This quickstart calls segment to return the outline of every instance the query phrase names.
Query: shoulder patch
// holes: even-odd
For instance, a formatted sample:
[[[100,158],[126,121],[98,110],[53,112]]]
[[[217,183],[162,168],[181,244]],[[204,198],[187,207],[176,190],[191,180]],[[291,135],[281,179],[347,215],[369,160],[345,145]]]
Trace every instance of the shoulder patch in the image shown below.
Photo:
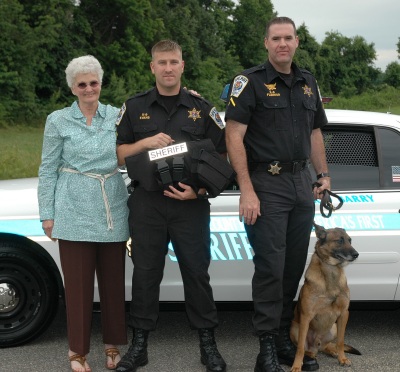
[[[217,125],[220,129],[223,129],[225,126],[219,114],[219,113],[215,107],[213,107],[210,112],[209,115],[212,119]]]
[[[121,108],[116,121],[116,126],[118,126],[119,125],[122,118],[126,110],[126,106],[125,103],[124,103]]]
[[[239,97],[239,96],[247,84],[249,80],[246,76],[242,75],[237,75],[239,76],[236,76],[233,82],[233,88],[232,86],[231,96],[235,97]]]

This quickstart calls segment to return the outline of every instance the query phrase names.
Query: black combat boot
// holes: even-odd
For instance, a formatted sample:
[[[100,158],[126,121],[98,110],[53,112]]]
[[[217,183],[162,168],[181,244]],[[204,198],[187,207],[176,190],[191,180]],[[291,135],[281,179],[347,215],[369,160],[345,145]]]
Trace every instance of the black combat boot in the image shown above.
[[[214,335],[214,331],[211,327],[210,329],[200,329],[198,330],[200,341],[201,363],[206,366],[206,372],[222,372],[226,371],[226,364],[224,360],[218,351]]]
[[[259,337],[260,345],[260,352],[257,357],[256,365],[254,371],[255,372],[284,372],[279,363],[275,345],[275,336],[270,334],[266,334]]]
[[[148,363],[147,342],[149,331],[141,329],[134,329],[134,335],[132,343],[127,352],[118,363],[117,366],[116,371],[121,372],[135,372],[138,367],[146,365]]]
[[[294,361],[297,348],[292,342],[290,338],[290,327],[286,327],[280,329],[278,338],[276,336],[276,346],[278,358],[280,363],[287,365],[292,366]],[[308,355],[304,355],[302,369],[302,371],[315,371],[319,369],[319,366],[316,359],[312,358]]]

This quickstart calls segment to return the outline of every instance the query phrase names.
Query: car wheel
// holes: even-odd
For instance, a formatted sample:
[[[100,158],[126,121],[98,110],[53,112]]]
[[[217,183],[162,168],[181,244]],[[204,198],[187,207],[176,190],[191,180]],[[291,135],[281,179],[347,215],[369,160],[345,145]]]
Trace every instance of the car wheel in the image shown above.
[[[58,292],[56,280],[40,258],[31,252],[29,248],[18,243],[0,242],[0,347],[7,347],[23,344],[37,337],[45,331],[51,323],[58,310]]]

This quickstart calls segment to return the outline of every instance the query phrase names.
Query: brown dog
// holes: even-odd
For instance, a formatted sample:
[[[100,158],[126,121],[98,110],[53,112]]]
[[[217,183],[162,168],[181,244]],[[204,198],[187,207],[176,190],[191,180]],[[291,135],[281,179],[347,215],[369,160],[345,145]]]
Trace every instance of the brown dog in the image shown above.
[[[344,270],[344,266],[353,261],[360,255],[351,245],[351,239],[344,229],[340,228],[325,229],[314,223],[315,231],[318,240],[310,263],[305,274],[305,281],[299,296],[291,328],[291,339],[297,346],[296,356],[291,371],[300,372],[303,358],[305,353],[315,359],[319,350],[338,358],[340,365],[345,366],[351,366],[350,360],[345,356],[345,352],[361,355],[359,351],[349,346],[344,344],[344,336],[349,314],[348,310],[350,301],[350,294]]]

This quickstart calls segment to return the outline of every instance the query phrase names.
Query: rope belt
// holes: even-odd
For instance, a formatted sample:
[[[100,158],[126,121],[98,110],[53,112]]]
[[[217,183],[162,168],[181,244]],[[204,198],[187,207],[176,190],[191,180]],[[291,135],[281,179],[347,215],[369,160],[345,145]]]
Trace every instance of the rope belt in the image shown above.
[[[78,174],[81,174],[85,176],[99,180],[99,181],[101,185],[102,194],[106,210],[106,211],[108,230],[112,230],[113,228],[113,224],[110,206],[108,200],[105,190],[105,181],[109,178],[116,174],[118,172],[118,168],[117,168],[111,173],[103,175],[102,174],[90,173],[80,172],[74,169],[68,168],[60,168],[60,172],[66,172]]]

